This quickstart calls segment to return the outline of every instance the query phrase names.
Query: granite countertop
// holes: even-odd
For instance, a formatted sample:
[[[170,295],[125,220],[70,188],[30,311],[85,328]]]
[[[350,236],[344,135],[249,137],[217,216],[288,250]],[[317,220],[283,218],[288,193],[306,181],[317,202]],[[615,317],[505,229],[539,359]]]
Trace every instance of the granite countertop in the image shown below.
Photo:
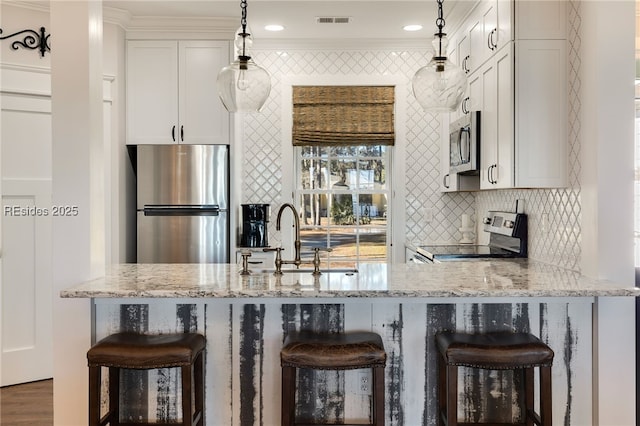
[[[565,269],[528,259],[490,260],[433,264],[359,264],[358,273],[330,272],[314,278],[310,272],[286,273],[280,277],[268,272],[255,272],[248,276],[241,276],[239,267],[233,264],[114,264],[104,277],[91,280],[60,292],[62,298],[301,298],[452,297],[583,297],[606,296],[640,296],[640,289],[602,280],[595,280]]]

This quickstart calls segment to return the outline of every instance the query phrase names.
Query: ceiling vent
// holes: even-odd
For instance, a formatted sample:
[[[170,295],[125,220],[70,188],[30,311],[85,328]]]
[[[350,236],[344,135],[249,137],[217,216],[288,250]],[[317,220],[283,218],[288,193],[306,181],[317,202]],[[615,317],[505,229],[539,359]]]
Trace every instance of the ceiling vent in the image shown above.
[[[316,17],[316,23],[321,24],[347,24],[351,22],[351,18],[349,17]]]

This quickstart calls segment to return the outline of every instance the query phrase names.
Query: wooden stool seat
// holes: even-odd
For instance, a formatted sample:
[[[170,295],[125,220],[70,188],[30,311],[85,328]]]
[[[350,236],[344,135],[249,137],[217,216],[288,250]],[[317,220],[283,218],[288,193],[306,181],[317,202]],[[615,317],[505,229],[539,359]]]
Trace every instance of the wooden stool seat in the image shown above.
[[[503,332],[480,334],[469,334],[444,331],[436,334],[436,343],[440,354],[439,361],[439,404],[442,423],[447,426],[460,425],[457,420],[458,378],[458,367],[462,366],[467,367],[494,370],[524,370],[524,396],[525,406],[523,412],[523,425],[531,426],[535,424],[543,426],[551,426],[551,368],[554,356],[553,350],[536,337],[528,333]],[[534,368],[540,368],[540,416],[534,410]]]
[[[382,340],[378,334],[370,332],[359,332],[339,334],[317,333],[305,331],[297,332],[293,331],[288,333],[281,351],[282,381],[282,426],[295,426],[295,412],[296,372],[298,368],[321,370],[345,370],[367,368],[371,368],[373,372],[373,422],[369,425],[376,426],[384,426],[384,371],[386,363],[386,354]]]
[[[204,382],[203,353],[207,341],[202,335],[195,333],[160,335],[144,335],[133,333],[118,333],[109,336],[96,343],[87,353],[89,372],[89,426],[112,425],[120,425],[119,393],[120,389],[120,369],[147,369],[180,367],[182,375],[182,406],[183,422],[174,424],[189,426],[202,426],[204,419]],[[105,415],[101,416],[100,404],[101,396],[101,367],[109,368],[109,409]],[[136,425],[143,425],[152,423],[136,423]]]

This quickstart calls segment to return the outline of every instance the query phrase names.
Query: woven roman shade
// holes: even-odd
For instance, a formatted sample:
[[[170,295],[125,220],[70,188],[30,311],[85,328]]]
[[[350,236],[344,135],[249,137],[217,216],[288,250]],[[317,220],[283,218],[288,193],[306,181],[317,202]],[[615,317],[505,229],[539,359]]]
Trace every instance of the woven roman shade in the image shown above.
[[[324,145],[394,145],[395,138],[394,123],[394,86],[293,86],[293,129],[292,142],[294,146]]]

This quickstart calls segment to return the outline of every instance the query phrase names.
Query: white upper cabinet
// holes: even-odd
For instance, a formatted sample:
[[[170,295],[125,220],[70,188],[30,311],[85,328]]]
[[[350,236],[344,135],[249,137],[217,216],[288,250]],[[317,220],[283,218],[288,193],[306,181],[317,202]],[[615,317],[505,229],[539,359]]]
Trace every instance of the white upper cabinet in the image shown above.
[[[567,2],[562,0],[546,1],[532,0],[524,1],[519,0],[515,2],[515,15],[516,21],[515,25],[516,39],[521,40],[562,40],[566,39],[567,25]],[[507,0],[499,0],[502,2]]]
[[[515,126],[515,186],[535,188],[544,187],[565,187],[568,183],[568,131],[567,126],[568,118],[567,95],[568,88],[567,77],[567,48],[564,40],[522,40],[517,44],[515,66],[518,71],[516,79],[515,101],[516,107]]]
[[[467,63],[469,70],[469,95],[460,111],[450,114],[453,121],[466,111],[481,111],[480,165],[479,184],[481,189],[518,188],[546,188],[565,187],[568,182],[567,85],[566,2],[562,0],[482,0],[455,36],[458,41],[457,50],[460,59],[464,38],[469,40],[470,51]]]
[[[128,41],[127,46],[127,144],[170,144],[174,143],[197,144],[229,144],[229,115],[219,99],[216,86],[216,75],[229,61],[229,48],[227,42],[213,41]]]
[[[462,65],[465,72],[472,73],[480,68],[489,58],[513,39],[512,28],[512,0],[485,0],[480,2],[463,27],[460,38],[463,45],[460,50],[467,49],[466,53],[467,61]]]
[[[514,146],[514,107],[513,96],[514,92],[513,83],[514,78],[513,65],[513,48],[512,44],[502,49],[487,62],[478,73],[478,82],[474,86],[482,86],[474,90],[475,96],[482,99],[481,116],[481,136],[480,155],[481,159],[480,178],[480,189],[493,189],[514,187],[514,164],[513,160]]]

